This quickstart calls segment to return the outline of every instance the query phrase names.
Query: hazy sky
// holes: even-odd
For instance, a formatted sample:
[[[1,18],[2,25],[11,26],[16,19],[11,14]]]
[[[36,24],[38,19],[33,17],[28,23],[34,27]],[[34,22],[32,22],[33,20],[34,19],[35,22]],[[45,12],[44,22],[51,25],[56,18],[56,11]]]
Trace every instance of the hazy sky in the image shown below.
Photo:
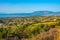
[[[48,11],[46,10],[51,11],[60,11],[60,0],[0,0],[0,12],[9,13],[18,13],[27,12],[40,11]]]

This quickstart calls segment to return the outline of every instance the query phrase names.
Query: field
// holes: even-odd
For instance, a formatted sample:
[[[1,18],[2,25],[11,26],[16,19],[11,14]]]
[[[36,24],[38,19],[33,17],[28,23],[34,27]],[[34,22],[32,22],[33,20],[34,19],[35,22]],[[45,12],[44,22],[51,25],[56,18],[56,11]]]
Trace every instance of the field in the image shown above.
[[[23,17],[9,18],[0,18],[0,40],[60,40],[60,16],[37,16],[35,17]]]

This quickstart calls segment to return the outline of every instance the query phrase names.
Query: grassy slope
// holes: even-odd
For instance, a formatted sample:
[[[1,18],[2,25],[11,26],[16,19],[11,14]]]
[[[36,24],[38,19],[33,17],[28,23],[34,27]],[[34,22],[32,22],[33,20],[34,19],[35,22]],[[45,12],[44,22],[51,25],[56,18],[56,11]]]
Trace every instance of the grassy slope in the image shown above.
[[[31,38],[25,40],[39,40],[40,38],[40,34],[36,35],[38,36],[34,36]],[[58,33],[57,39],[53,39],[56,40],[60,40],[60,27],[57,27],[56,29]],[[57,22],[45,22],[41,24],[48,24],[48,25],[51,24],[55,24]],[[36,24],[33,25],[36,25],[40,24],[40,23]]]

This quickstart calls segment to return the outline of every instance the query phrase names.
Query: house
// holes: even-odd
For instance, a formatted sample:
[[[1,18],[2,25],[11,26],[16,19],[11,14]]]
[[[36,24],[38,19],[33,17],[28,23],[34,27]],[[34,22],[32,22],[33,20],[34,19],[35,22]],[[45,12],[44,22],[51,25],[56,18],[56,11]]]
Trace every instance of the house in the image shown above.
[[[0,23],[0,26],[3,26],[3,23]]]

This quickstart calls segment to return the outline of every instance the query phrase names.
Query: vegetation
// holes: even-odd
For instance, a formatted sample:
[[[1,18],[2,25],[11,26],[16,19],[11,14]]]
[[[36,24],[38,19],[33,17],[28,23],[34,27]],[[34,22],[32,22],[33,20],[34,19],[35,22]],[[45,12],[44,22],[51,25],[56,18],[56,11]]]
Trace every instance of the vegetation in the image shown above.
[[[36,17],[24,17],[18,18],[20,17],[16,18],[3,18],[1,19],[0,17],[0,40],[19,40],[17,39],[24,40],[57,40],[58,35],[59,33],[57,29],[60,28],[60,18],[59,20],[60,17],[58,15],[56,18],[53,16],[47,16],[49,17],[44,16],[38,17],[40,16]]]

